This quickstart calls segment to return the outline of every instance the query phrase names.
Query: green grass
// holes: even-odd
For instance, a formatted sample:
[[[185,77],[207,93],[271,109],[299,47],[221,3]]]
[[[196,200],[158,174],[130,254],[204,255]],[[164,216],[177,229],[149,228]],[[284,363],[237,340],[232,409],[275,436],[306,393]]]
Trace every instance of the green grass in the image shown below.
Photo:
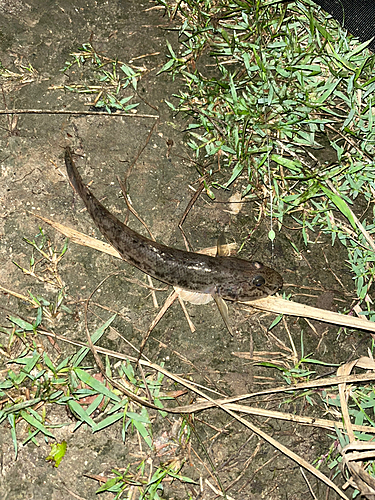
[[[10,318],[16,327],[9,336],[12,340],[21,336],[26,347],[19,357],[9,360],[6,375],[0,382],[0,397],[2,401],[0,412],[0,424],[7,422],[13,440],[15,460],[18,456],[19,442],[17,427],[21,421],[26,423],[28,428],[28,437],[21,442],[25,445],[30,442],[39,447],[40,438],[51,444],[51,452],[45,459],[58,467],[64,458],[67,448],[67,442],[55,442],[54,429],[70,425],[72,421],[51,425],[46,418],[46,406],[55,405],[65,406],[76,422],[74,431],[84,424],[94,432],[102,431],[120,420],[122,427],[122,435],[124,443],[128,434],[136,432],[147,446],[150,454],[156,450],[152,435],[152,424],[146,407],[135,406],[131,400],[122,397],[117,390],[107,385],[91,374],[95,372],[95,368],[86,362],[86,356],[90,351],[89,347],[83,347],[74,354],[54,363],[45,351],[41,353],[36,344],[34,335],[38,333],[38,327],[43,328],[41,324],[21,322],[19,318]],[[164,466],[162,462],[150,478],[145,459],[136,468],[134,464],[128,466],[125,473],[112,469],[113,477],[109,477],[96,493],[107,491],[114,493],[116,499],[123,498],[130,487],[136,487],[140,498],[147,500],[158,500],[163,489],[163,481],[168,478],[187,483],[195,482],[189,478],[178,474],[185,461],[177,460]],[[116,364],[115,374],[107,362],[107,376],[112,377],[120,377],[136,394],[145,388],[143,380],[135,376],[132,366],[129,362],[124,361]],[[164,375],[160,374],[155,378],[146,373],[148,389],[155,403],[161,408],[160,415],[165,417],[160,391]],[[114,315],[92,334],[92,343],[97,343],[115,318]],[[25,387],[29,392],[29,397],[25,397]]]
[[[99,109],[103,108],[109,113],[118,110],[128,112],[137,107],[139,103],[128,103],[133,97],[133,93],[126,95],[125,91],[130,86],[136,92],[138,80],[142,72],[141,70],[135,71],[127,64],[98,53],[90,43],[85,43],[75,52],[71,53],[62,70],[69,78],[69,84],[62,87],[65,91],[83,94],[94,94],[92,105]],[[73,82],[78,72],[79,76],[79,81]],[[82,79],[86,80],[86,83],[82,84]]]
[[[221,0],[220,1],[161,2],[179,21],[180,50],[175,50],[168,44],[169,58],[162,70],[184,78],[185,87],[169,105],[174,112],[189,115],[189,145],[198,158],[217,158],[227,172],[226,180],[219,182],[212,171],[207,188],[229,187],[239,177],[244,184],[243,196],[258,194],[270,218],[280,229],[285,221],[291,221],[301,228],[305,244],[309,245],[319,230],[328,234],[334,243],[337,239],[347,250],[349,266],[355,280],[357,295],[370,319],[374,317],[373,306],[366,296],[374,278],[374,244],[372,240],[374,225],[372,220],[358,220],[352,215],[359,203],[362,208],[372,201],[374,194],[374,154],[375,135],[373,106],[375,83],[374,67],[375,56],[354,40],[330,18],[308,1],[289,3]],[[337,160],[325,161],[321,152],[326,141],[336,153]],[[264,199],[265,188],[270,195]]]
[[[71,425],[71,419],[75,420],[74,432],[83,425],[90,429],[92,433],[103,431],[117,422],[121,424],[122,439],[125,443],[129,435],[137,434],[148,450],[145,455],[153,456],[157,453],[152,424],[155,418],[155,412],[150,416],[147,408],[136,404],[107,382],[87,357],[90,352],[89,346],[79,348],[69,356],[61,357],[56,350],[50,354],[38,337],[49,335],[52,343],[56,330],[61,327],[60,320],[67,315],[73,316],[73,311],[64,304],[68,297],[62,284],[58,267],[66,254],[68,242],[64,243],[61,249],[54,248],[42,228],[34,239],[25,239],[32,251],[28,267],[15,263],[24,274],[39,282],[48,283],[49,287],[56,290],[55,299],[38,296],[29,291],[29,296],[23,296],[10,290],[6,291],[22,300],[27,309],[27,319],[15,314],[8,316],[9,326],[1,329],[7,342],[0,345],[0,352],[6,363],[0,382],[0,426],[11,434],[14,450],[14,459],[18,457],[20,439],[23,446],[29,443],[38,447],[43,440],[51,445],[51,452],[44,458],[58,468],[63,460],[69,444],[65,441],[57,442],[54,429]],[[103,485],[99,487],[97,493],[108,491],[116,494],[114,498],[125,498],[125,494],[132,496],[131,488],[137,488],[139,498],[147,500],[158,500],[166,479],[192,483],[191,479],[179,474],[185,460],[180,460],[164,465],[161,460],[150,476],[149,463],[146,459],[139,464],[129,464],[125,474],[114,469]],[[105,368],[107,377],[119,380],[135,394],[144,394],[146,389],[153,401],[161,410],[157,412],[163,420],[167,414],[163,410],[163,400],[171,398],[162,393],[163,373],[145,372],[144,377],[136,374],[132,365],[128,360],[118,361],[113,369],[107,355]],[[54,424],[49,423],[48,412],[53,406],[64,406],[71,418]],[[182,423],[175,437],[171,436],[169,446],[178,446],[190,440],[186,431],[186,421]],[[98,343],[117,316],[113,315],[91,334],[93,344]],[[13,356],[14,347],[20,343],[23,348],[17,356]],[[26,427],[27,436],[23,435]]]

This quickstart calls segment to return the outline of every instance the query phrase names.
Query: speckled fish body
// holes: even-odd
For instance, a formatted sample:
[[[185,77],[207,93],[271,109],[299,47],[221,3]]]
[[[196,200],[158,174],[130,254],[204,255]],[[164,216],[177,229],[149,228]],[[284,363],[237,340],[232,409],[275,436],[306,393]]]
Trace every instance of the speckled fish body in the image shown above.
[[[243,301],[250,301],[271,295],[282,287],[283,281],[280,275],[274,270],[258,262],[252,262],[233,257],[211,256],[175,249],[153,241],[137,233],[121,222],[101,204],[84,184],[72,158],[70,148],[66,148],[65,155],[65,161],[68,174],[71,184],[82,199],[90,215],[102,234],[119,253],[124,260],[153,277],[167,284],[189,290],[218,296],[226,300]]]

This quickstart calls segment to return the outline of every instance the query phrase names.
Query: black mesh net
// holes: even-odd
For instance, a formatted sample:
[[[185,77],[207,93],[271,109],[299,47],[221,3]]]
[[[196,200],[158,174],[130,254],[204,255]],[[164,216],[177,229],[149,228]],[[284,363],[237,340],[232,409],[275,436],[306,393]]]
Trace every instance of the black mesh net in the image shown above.
[[[362,42],[366,41],[375,36],[375,0],[313,0],[316,4],[320,5],[323,9],[331,15],[352,34],[358,38]],[[375,53],[375,39],[367,47]]]

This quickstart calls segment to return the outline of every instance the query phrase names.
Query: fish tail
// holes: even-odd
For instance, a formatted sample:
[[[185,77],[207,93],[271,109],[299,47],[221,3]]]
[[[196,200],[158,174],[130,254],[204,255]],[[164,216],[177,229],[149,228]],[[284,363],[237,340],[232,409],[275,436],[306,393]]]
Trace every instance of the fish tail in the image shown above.
[[[70,183],[73,188],[81,198],[85,205],[89,213],[100,230],[105,237],[110,240],[110,235],[108,235],[108,222],[111,230],[112,226],[119,226],[123,227],[123,224],[116,218],[100,203],[83,182],[82,178],[78,171],[74,162],[70,148],[68,146],[65,150],[65,163]]]
[[[71,151],[70,147],[66,147],[65,152],[65,163],[70,183],[75,191],[82,197],[84,201],[86,201],[88,192],[84,185],[81,177],[79,173],[73,160]]]

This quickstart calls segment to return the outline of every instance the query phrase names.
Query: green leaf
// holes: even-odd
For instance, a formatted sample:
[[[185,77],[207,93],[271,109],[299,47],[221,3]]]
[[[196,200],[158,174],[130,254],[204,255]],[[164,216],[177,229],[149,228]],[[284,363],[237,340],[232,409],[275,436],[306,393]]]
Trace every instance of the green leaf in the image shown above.
[[[329,189],[323,185],[321,183],[320,186],[322,190],[326,195],[336,206],[339,210],[349,221],[355,230],[357,227],[351,211],[346,202],[339,196],[334,193]]]
[[[274,154],[271,155],[271,160],[293,171],[301,172],[301,163],[298,161],[290,160],[280,155]]]
[[[283,316],[282,314],[281,314],[277,316],[273,321],[269,327],[268,330],[270,330],[278,324],[281,320]]]
[[[347,55],[348,59],[349,59],[353,56],[361,52],[363,52],[363,50],[369,46],[374,39],[375,38],[374,36],[368,40],[357,46],[348,54]]]
[[[168,469],[168,475],[181,481],[182,482],[184,482],[192,484],[198,484],[196,481],[186,476],[183,476],[177,473],[176,473],[170,469]]]
[[[233,80],[233,76],[231,75],[229,75],[229,80],[230,90],[234,105],[235,104],[236,104],[238,99],[237,94],[236,88]]]
[[[231,45],[230,39],[228,34],[223,28],[222,30],[221,28],[220,33],[224,39],[226,41],[228,45]]]
[[[149,447],[151,449],[153,449],[152,439],[148,430],[142,422],[133,419],[133,423],[136,428],[141,436]]]
[[[32,426],[34,427],[45,435],[51,437],[55,439],[55,436],[49,431],[46,428],[42,423],[42,422],[38,420],[34,417],[25,411],[21,410],[20,414],[22,418]]]
[[[0,381],[0,389],[9,389],[13,386],[13,382],[11,380],[7,379],[7,380]]]
[[[329,41],[333,42],[334,40],[334,39],[330,33],[326,30],[320,22],[314,19],[314,24],[316,28],[323,36],[323,37]]]
[[[334,91],[341,81],[341,79],[335,79],[333,82],[329,83],[327,82],[324,88],[326,89],[317,100],[317,104],[323,104]]]
[[[8,417],[8,421],[10,425],[11,429],[11,434],[14,448],[15,452],[15,460],[17,459],[18,451],[18,445],[16,435],[15,415],[13,414],[9,414]]]
[[[225,188],[229,187],[229,185],[233,183],[242,172],[244,168],[244,166],[242,163],[238,162],[234,168],[231,176],[227,183],[225,184]]]
[[[151,423],[147,414],[144,414],[144,415],[132,412],[130,412],[130,411],[126,413],[126,416],[132,420],[134,423],[135,421],[147,424],[151,424]]]
[[[19,318],[12,316],[8,316],[8,318],[11,322],[15,324],[21,328],[25,331],[32,331],[34,330],[34,326],[31,324]]]
[[[3,409],[2,412],[6,415],[11,414],[15,414],[21,410],[31,407],[37,404],[41,401],[41,398],[32,398],[34,399],[27,400],[21,403],[16,404]]]
[[[107,328],[108,328],[115,318],[117,314],[115,314],[100,327],[97,329],[91,337],[91,339],[94,345],[98,340],[99,340],[104,333]],[[90,347],[84,347],[79,350],[73,357],[71,361],[71,364],[76,367],[79,366],[85,357],[90,351]]]
[[[43,355],[43,360],[46,366],[55,374],[56,374],[56,369],[53,364],[46,352],[44,352]]]
[[[117,478],[112,478],[106,481],[106,483],[99,487],[96,491],[96,493],[100,493],[104,491],[106,491],[117,492],[121,490],[120,485],[121,478],[119,477],[115,477]]]
[[[101,421],[94,427],[93,428],[93,432],[96,432],[108,427],[119,420],[123,418],[123,414],[122,412],[120,413],[116,413],[112,415],[109,416]]]
[[[54,467],[58,467],[62,460],[65,455],[67,449],[67,445],[66,441],[62,441],[61,443],[52,443],[51,446],[51,451],[49,455],[47,456],[45,460],[48,461],[54,462]]]
[[[75,368],[74,370],[80,380],[91,387],[96,391],[101,394],[117,402],[121,402],[121,398],[108,389],[104,384],[95,378],[91,376],[88,372],[79,368]]]
[[[14,383],[17,385],[21,384],[23,381],[30,373],[32,371],[39,360],[41,356],[36,352],[34,351],[32,356],[25,357],[21,357],[14,360],[13,359],[13,363],[17,363],[23,365],[24,365],[22,369],[15,379],[14,378]]]
[[[173,49],[169,41],[167,40],[166,39],[166,44],[170,53],[172,57],[172,58],[177,59],[176,54],[175,54]]]
[[[41,324],[43,315],[43,311],[42,307],[39,307],[37,311],[37,315],[35,320],[33,324],[34,330]]]
[[[88,424],[91,428],[95,428],[96,424],[95,423],[79,403],[75,400],[69,400],[67,404],[71,410],[79,419]]]

